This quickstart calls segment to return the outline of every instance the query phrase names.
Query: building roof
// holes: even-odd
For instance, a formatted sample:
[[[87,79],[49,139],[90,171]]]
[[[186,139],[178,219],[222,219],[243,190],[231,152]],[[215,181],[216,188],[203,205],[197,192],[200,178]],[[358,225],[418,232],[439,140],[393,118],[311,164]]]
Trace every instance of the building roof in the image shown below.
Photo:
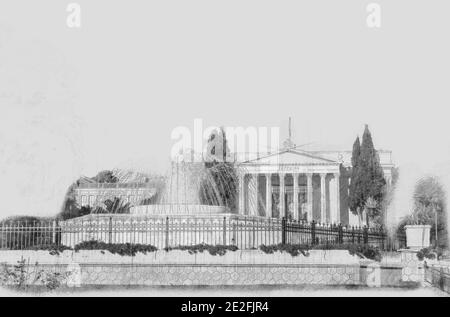
[[[270,154],[245,161],[240,164],[301,164],[299,165],[308,164],[312,165],[317,164],[339,164],[338,161],[323,157],[319,155],[312,153],[296,149],[285,149],[276,153]]]

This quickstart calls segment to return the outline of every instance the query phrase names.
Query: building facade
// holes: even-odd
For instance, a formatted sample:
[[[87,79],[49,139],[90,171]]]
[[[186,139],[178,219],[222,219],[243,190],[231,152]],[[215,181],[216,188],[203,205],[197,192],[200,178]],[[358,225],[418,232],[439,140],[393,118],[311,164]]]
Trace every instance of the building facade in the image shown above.
[[[281,151],[238,163],[239,187],[239,214],[272,217],[286,217],[298,220],[314,221],[324,223],[338,223],[356,225],[359,220],[349,210],[348,204],[351,158],[351,151],[304,151],[289,146]],[[383,151],[378,151],[387,186],[391,186],[393,165],[390,151]]]
[[[82,183],[77,185],[74,189],[74,196],[77,203],[81,206],[86,206],[97,207],[102,206],[105,201],[109,199],[112,200],[117,197],[126,203],[130,203],[131,206],[141,205],[143,201],[153,198],[157,191],[157,184],[150,182],[146,183]]]

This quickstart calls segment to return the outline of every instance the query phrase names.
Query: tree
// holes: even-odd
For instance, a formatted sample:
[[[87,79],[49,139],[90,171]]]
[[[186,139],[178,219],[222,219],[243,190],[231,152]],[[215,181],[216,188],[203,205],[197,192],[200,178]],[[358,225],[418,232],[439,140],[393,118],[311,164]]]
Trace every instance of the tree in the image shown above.
[[[431,237],[433,244],[442,247],[446,247],[448,243],[446,204],[446,196],[442,185],[436,177],[431,176],[420,179],[415,186],[413,197],[414,203],[414,209],[412,214],[404,218],[400,226],[401,229],[407,224],[424,224],[431,225]],[[436,232],[438,241],[436,243]]]
[[[352,158],[352,170],[350,190],[350,207],[351,211],[359,216],[361,221],[362,212],[366,210],[366,224],[369,225],[369,221],[380,217],[382,210],[381,204],[384,196],[386,183],[385,181],[378,154],[374,147],[371,134],[366,124],[359,151],[358,148],[359,138],[355,141]]]
[[[99,172],[96,176],[92,178],[92,180],[98,183],[116,183],[119,181],[112,171],[108,170],[104,170],[104,171]]]
[[[362,204],[360,194],[358,190],[359,187],[358,182],[359,182],[358,175],[358,164],[359,162],[361,149],[360,148],[360,140],[358,136],[353,145],[352,156],[351,160],[352,166],[350,179],[349,194],[349,207],[353,214],[358,215],[361,223],[361,213],[359,208]]]
[[[70,197],[66,197],[66,199],[64,203],[60,213],[56,216],[56,219],[61,220],[66,220],[75,218],[87,215],[93,212],[93,210],[91,206],[82,206],[80,207],[74,198]]]
[[[236,204],[238,180],[234,164],[230,162],[230,154],[224,129],[212,131],[207,144],[208,151],[205,163],[206,171],[201,182],[199,197],[202,204],[226,206],[230,208],[230,210],[235,210]]]
[[[126,203],[118,197],[114,197],[113,199],[107,199],[104,203],[105,207],[103,208],[99,208],[95,210],[95,213],[117,214],[126,214],[130,212],[131,204],[127,202],[128,203]]]

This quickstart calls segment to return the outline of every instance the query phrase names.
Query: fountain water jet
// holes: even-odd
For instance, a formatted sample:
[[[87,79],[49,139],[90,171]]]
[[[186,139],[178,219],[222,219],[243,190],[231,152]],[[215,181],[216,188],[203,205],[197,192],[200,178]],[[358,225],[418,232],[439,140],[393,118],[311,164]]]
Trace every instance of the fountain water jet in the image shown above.
[[[215,205],[210,205],[202,204],[200,197],[200,193],[207,191],[212,191],[214,197],[220,197],[219,190],[210,172],[205,166],[203,162],[179,162],[173,161],[167,174],[164,189],[157,204],[138,206],[132,207],[130,211],[131,215],[144,215],[148,216],[165,215],[213,215],[226,213],[230,213],[230,209],[225,204],[219,200],[215,201]]]

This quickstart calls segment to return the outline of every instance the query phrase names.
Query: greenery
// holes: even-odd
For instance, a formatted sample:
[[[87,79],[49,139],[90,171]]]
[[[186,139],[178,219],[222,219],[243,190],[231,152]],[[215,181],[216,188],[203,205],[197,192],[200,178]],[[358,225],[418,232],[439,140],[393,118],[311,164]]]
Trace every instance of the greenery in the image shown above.
[[[436,177],[429,176],[419,180],[415,187],[413,197],[414,201],[412,214],[403,218],[399,226],[399,230],[404,230],[404,225],[430,225],[431,229],[430,236],[431,236],[432,244],[440,248],[444,248],[448,247],[448,235],[446,207],[446,197],[444,189],[442,185]],[[438,242],[436,242],[436,229],[438,234]],[[436,216],[437,218],[437,228],[436,225]]]
[[[373,260],[380,262],[382,258],[381,250],[377,247],[361,244],[357,244],[353,245],[351,244],[345,249],[349,249],[348,250],[351,255],[356,255],[362,258],[365,258]]]
[[[75,245],[74,249],[77,253],[80,250],[96,250],[107,251],[113,254],[118,254],[122,256],[134,256],[138,253],[148,254],[146,253],[157,251],[156,247],[152,245],[136,244],[127,243],[119,244],[112,244],[93,240],[89,241],[85,241]]]
[[[24,226],[28,227],[29,226],[33,226],[33,223],[46,222],[53,220],[53,218],[44,217],[24,216],[12,216],[14,217],[9,217],[2,220],[0,220],[0,225],[4,224],[5,225],[11,224],[19,222]]]
[[[93,211],[93,213],[114,214],[125,214],[130,213],[131,204],[127,202],[128,203],[126,203],[118,197],[114,197],[111,201],[111,199],[107,199],[104,203],[105,207],[101,207],[97,208]]]
[[[104,170],[104,171],[99,172],[96,176],[92,178],[93,181],[97,183],[116,183],[120,180],[114,175],[113,171],[108,170]]]
[[[59,220],[66,220],[87,215],[96,211],[97,210],[89,206],[79,206],[75,199],[75,189],[81,184],[85,182],[92,183],[116,183],[120,180],[114,175],[114,172],[109,170],[105,170],[100,172],[95,176],[90,178],[88,177],[81,177],[70,186],[67,191],[63,205],[60,211],[56,217]]]
[[[198,245],[186,246],[181,246],[169,248],[164,249],[167,251],[174,250],[184,250],[189,252],[189,254],[195,254],[199,252],[202,253],[207,250],[211,255],[217,255],[221,256],[225,254],[226,254],[227,251],[234,251],[238,250],[238,247],[233,245],[216,245],[200,244],[196,244]]]
[[[88,206],[84,206],[80,207],[77,203],[75,199],[71,197],[67,197],[64,203],[61,212],[55,217],[59,220],[67,220],[78,217],[84,216],[89,214],[92,213],[92,207]]]
[[[45,271],[41,271],[39,275],[39,279],[44,286],[49,290],[54,290],[64,285],[67,279],[70,275],[72,273],[68,272],[63,273],[57,272]]]
[[[60,245],[39,245],[35,246],[30,250],[47,250],[52,255],[58,255],[66,250],[73,250],[77,252],[81,250],[94,250],[107,251],[113,254],[118,254],[122,256],[134,256],[138,253],[142,253],[144,254],[158,250],[155,246],[151,245],[123,243],[125,244],[111,244],[94,240],[89,241],[85,241],[78,244],[73,248]],[[163,249],[167,251],[176,250],[183,250],[187,251],[191,254],[207,251],[212,255],[223,255],[228,251],[234,251],[238,250],[238,247],[233,245],[219,245],[197,244],[198,245],[186,246],[180,246]]]
[[[366,124],[361,145],[358,137],[353,145],[352,162],[352,168],[349,192],[349,206],[351,211],[361,219],[364,210],[367,214],[367,221],[366,225],[370,226],[370,221],[380,217],[382,212],[382,203],[385,192],[385,182],[377,151],[375,150],[370,132]]]
[[[0,272],[0,285],[12,285],[20,289],[23,289],[27,287],[28,275],[26,268],[26,260],[22,258],[22,259],[16,262],[18,263],[11,267],[6,264],[2,264],[2,268]]]
[[[49,290],[53,290],[63,285],[70,274],[69,272],[63,273],[55,272],[44,270],[32,270],[33,273],[30,273],[27,267],[26,259],[17,260],[17,264],[10,266],[4,263],[0,271],[0,285],[11,286],[20,290],[26,290],[30,286],[35,285],[38,283],[44,285]],[[34,266],[38,266],[37,262]]]
[[[285,252],[291,254],[291,256],[297,256],[301,254],[305,256],[309,256],[309,250],[348,250],[351,255],[356,255],[362,258],[365,258],[377,261],[381,261],[382,257],[380,249],[376,247],[370,245],[358,244],[325,244],[311,245],[297,244],[299,245],[291,244],[279,244],[275,245],[262,245],[258,248],[262,251],[267,254],[271,254],[275,252]]]
[[[308,251],[312,248],[310,246],[306,245],[284,244],[278,244],[276,245],[262,245],[258,248],[262,251],[267,254],[272,254],[275,252],[285,252],[291,254],[291,256],[297,256],[301,254],[308,257],[309,253]]]
[[[429,247],[428,248],[424,248],[422,249],[416,254],[418,259],[421,261],[425,259],[435,259],[439,260],[443,254],[443,249],[439,248]]]
[[[121,198],[115,197],[112,199],[108,199],[103,202],[104,207],[80,206],[77,203],[74,198],[67,197],[65,201],[61,212],[57,215],[56,219],[61,220],[67,220],[91,214],[126,214],[130,212],[131,204],[129,203],[125,203]]]
[[[237,206],[236,206],[238,186],[238,179],[236,170],[234,164],[230,162],[230,153],[227,144],[226,135],[224,129],[220,129],[220,131],[213,131],[208,140],[208,153],[205,162],[206,173],[201,181],[201,183],[199,195],[201,204],[227,206],[231,210],[235,210]]]

